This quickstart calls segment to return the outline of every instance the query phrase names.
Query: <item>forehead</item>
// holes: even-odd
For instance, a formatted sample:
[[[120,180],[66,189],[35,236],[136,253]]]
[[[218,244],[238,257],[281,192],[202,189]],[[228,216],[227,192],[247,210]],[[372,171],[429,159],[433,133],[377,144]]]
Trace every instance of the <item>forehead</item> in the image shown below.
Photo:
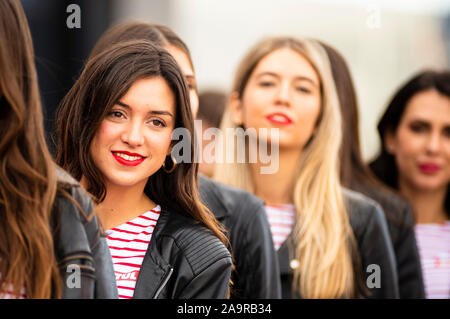
[[[253,73],[256,76],[262,73],[267,72],[275,73],[283,76],[296,77],[307,77],[313,80],[317,83],[319,83],[319,77],[312,65],[301,53],[289,48],[280,48],[273,51],[262,58],[257,65]]]
[[[414,95],[407,104],[403,118],[408,119],[419,119],[429,121],[437,124],[441,124],[450,125],[450,98],[446,96],[441,94],[435,90],[425,90],[427,91],[420,92]]]
[[[133,83],[132,85],[120,100],[122,102],[127,104],[135,110],[143,109],[144,111],[157,109],[169,111],[173,113],[175,110],[175,97],[171,89],[164,78],[160,76],[154,77],[140,79]]]
[[[174,58],[181,69],[185,76],[194,76],[194,72],[193,69],[192,64],[189,57],[184,51],[177,47],[170,45],[164,48],[174,57],[172,58]]]

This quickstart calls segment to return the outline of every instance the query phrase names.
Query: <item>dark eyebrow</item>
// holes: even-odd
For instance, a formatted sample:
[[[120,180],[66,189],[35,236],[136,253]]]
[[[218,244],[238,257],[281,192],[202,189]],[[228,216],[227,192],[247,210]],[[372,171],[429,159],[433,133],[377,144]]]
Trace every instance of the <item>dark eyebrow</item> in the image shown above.
[[[149,114],[160,115],[167,115],[173,117],[174,117],[173,114],[167,111],[163,111],[153,110],[148,112]],[[116,101],[118,102],[116,104],[121,106],[127,109],[131,110],[131,107],[127,104],[120,101]]]
[[[295,77],[295,80],[298,80],[307,81],[314,85],[314,86],[318,86],[318,84],[310,78],[308,77],[302,76],[299,76]],[[276,73],[268,71],[266,71],[261,73],[256,76],[258,78],[267,75],[272,76],[278,78],[279,78],[279,75]]]

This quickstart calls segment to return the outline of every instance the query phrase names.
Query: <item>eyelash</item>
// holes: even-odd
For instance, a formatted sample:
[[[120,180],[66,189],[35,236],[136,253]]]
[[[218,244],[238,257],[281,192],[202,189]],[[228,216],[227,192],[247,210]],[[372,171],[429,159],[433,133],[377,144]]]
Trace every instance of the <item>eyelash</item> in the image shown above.
[[[119,118],[121,119],[125,117],[125,115],[120,111],[115,110],[108,113],[108,116],[111,116],[115,118]],[[156,125],[153,123],[154,126],[159,127],[166,127],[167,125],[162,120],[156,119],[152,119],[148,121],[150,123],[155,122],[159,123]]]
[[[155,122],[155,121],[159,123],[159,125],[154,125],[157,127],[166,127],[166,124],[162,121],[158,119],[153,119],[148,122]]]
[[[108,116],[112,116],[116,118],[123,118],[124,116],[124,114],[120,111],[115,110],[110,112],[109,111]]]
[[[274,83],[272,82],[263,81],[265,82],[261,82],[258,84],[262,87],[269,87],[274,85]]]
[[[411,123],[410,128],[412,131],[417,133],[424,132],[427,128],[426,126],[419,124],[412,124]]]
[[[259,83],[259,85],[262,87],[270,87],[274,86],[274,83],[272,82],[267,81],[264,81]],[[309,94],[310,92],[311,94],[311,90],[303,87],[296,87],[295,89],[300,92]]]

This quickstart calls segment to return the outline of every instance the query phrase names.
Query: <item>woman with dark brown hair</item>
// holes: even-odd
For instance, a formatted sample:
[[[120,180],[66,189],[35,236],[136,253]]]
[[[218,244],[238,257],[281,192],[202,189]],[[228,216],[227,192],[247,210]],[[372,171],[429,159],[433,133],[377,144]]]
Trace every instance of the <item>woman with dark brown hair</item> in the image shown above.
[[[380,153],[370,166],[376,176],[389,187],[396,190],[409,201],[414,213],[415,231],[420,255],[426,294],[427,298],[450,298],[450,216],[450,70],[439,71],[427,70],[417,74],[406,82],[393,96],[386,110],[378,124],[378,130],[381,141]]]
[[[120,298],[226,298],[228,290],[232,262],[223,230],[212,214],[200,201],[197,186],[197,164],[194,160],[193,117],[189,102],[188,89],[182,72],[173,58],[168,52],[146,41],[130,41],[113,45],[98,54],[91,55],[80,77],[65,97],[58,112],[58,147],[57,162],[71,173],[95,197],[99,216],[108,232],[108,242],[113,261]],[[172,138],[176,130],[188,131],[180,142],[184,144],[182,161],[172,152],[178,144]]]
[[[360,148],[358,110],[357,98],[350,71],[345,60],[337,50],[326,44],[321,43],[329,58],[333,76],[337,91],[343,120],[343,142],[341,148],[341,179],[344,186],[355,191],[362,193],[378,202],[384,210],[396,258],[400,298],[425,298],[420,260],[417,248],[411,209],[406,202],[382,184],[372,173],[362,159]]]
[[[25,14],[18,0],[5,0],[0,2],[0,108],[2,112],[0,119],[0,298],[118,298],[115,290],[113,269],[105,239],[100,237],[97,220],[91,213],[93,206],[89,196],[83,192],[77,183],[60,169],[53,161],[45,143],[41,105],[34,62],[32,42]]]
[[[216,182],[199,174],[198,180],[201,197],[204,202],[226,229],[232,248],[235,268],[231,276],[233,285],[229,298],[238,299],[277,299],[281,297],[278,265],[270,231],[262,200],[245,191]],[[167,49],[172,55],[180,67],[187,81],[192,112],[195,117],[199,104],[195,74],[192,61],[188,47],[172,30],[165,26],[136,21],[131,21],[112,27],[103,34],[94,47],[91,53],[91,57],[98,54],[115,44],[131,40],[148,40]]]

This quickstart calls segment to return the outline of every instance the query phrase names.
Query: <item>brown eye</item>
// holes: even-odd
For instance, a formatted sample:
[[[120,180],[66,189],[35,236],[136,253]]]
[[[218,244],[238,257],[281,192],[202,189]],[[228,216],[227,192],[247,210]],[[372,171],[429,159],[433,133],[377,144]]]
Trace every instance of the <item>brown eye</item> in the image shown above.
[[[448,138],[450,138],[450,127],[445,127],[443,131],[443,135]]]
[[[421,122],[414,122],[409,125],[410,130],[416,133],[420,133],[425,132],[427,131],[429,127],[428,124]]]
[[[296,90],[299,92],[303,93],[307,93],[307,94],[311,93],[311,90],[305,87],[296,87]]]
[[[162,121],[157,119],[153,119],[149,122],[154,126],[159,127],[166,127],[166,124]]]
[[[115,110],[108,113],[109,118],[110,117],[115,118],[125,118],[125,115],[120,111]]]
[[[264,87],[270,87],[274,86],[274,82],[268,81],[261,81],[263,82],[259,82],[259,86]]]

